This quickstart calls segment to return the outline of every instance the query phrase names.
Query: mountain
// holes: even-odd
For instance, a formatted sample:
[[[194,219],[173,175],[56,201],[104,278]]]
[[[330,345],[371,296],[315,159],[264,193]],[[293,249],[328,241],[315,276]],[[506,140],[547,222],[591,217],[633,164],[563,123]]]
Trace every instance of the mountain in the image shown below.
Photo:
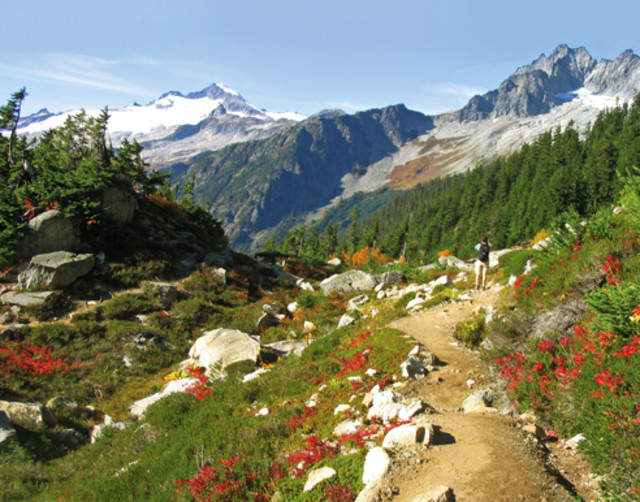
[[[187,161],[203,151],[211,151],[233,143],[263,138],[297,123],[307,117],[294,113],[275,113],[262,110],[249,103],[237,92],[220,84],[215,83],[205,89],[185,95],[176,91],[168,92],[144,106],[136,104],[119,109],[109,110],[109,135],[116,145],[123,139],[136,140],[144,146],[144,155],[151,168],[162,169],[174,164]],[[44,109],[21,120],[18,132],[28,136],[36,136],[46,130],[61,126],[69,115],[76,114],[81,110],[53,114]],[[89,114],[96,114],[100,111],[88,111]]]
[[[294,226],[310,222],[341,202],[347,207],[354,207],[347,200],[355,194],[371,192],[384,188],[388,190],[404,190],[431,179],[472,169],[485,159],[511,151],[523,144],[534,140],[547,130],[573,123],[583,132],[602,110],[632,99],[636,88],[640,87],[640,58],[628,50],[613,61],[596,61],[584,47],[575,49],[560,44],[550,56],[541,55],[530,64],[520,67],[496,89],[471,99],[463,109],[431,117],[407,110],[403,105],[349,115],[334,111],[326,111],[265,140],[233,145],[213,153],[204,154],[191,164],[185,176],[194,176],[196,197],[200,202],[211,204],[212,212],[222,218],[233,244],[244,249],[259,249],[269,237],[281,235]]]
[[[308,215],[349,193],[349,185],[365,175],[369,166],[393,155],[401,146],[427,132],[433,127],[433,121],[421,113],[408,110],[403,104],[380,109],[376,109],[349,115],[342,113],[323,113],[264,140],[235,144],[201,157],[192,164],[182,179],[189,179],[194,175],[194,195],[198,201],[210,203],[212,212],[223,219],[226,231],[236,247],[256,249],[270,237],[279,226],[287,228],[303,222]],[[385,180],[376,180],[373,185],[377,188]]]

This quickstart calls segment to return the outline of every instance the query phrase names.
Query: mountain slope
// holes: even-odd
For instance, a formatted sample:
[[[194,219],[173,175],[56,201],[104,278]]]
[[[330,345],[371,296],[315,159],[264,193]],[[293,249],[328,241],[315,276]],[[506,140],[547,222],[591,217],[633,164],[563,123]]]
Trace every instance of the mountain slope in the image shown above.
[[[351,115],[339,114],[324,115],[311,119],[265,140],[233,145],[199,159],[191,167],[183,179],[193,175],[195,183],[194,194],[198,201],[211,203],[211,211],[224,219],[226,231],[236,246],[257,247],[269,238],[269,230],[277,226],[283,219],[290,218],[291,224],[299,223],[304,215],[330,203],[342,194],[343,180],[350,176],[361,176],[370,165],[396,152],[400,146],[426,132],[433,126],[432,120],[418,112],[409,111],[402,104],[380,110],[376,109]]]

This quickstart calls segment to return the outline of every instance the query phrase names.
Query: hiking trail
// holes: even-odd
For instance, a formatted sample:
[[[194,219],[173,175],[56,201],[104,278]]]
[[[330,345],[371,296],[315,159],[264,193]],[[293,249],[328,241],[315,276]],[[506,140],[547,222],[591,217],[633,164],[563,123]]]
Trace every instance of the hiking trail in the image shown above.
[[[550,455],[548,448],[519,427],[516,419],[497,413],[463,413],[460,408],[465,398],[472,394],[495,386],[495,378],[477,353],[466,348],[452,337],[456,324],[471,317],[479,307],[498,304],[499,291],[490,289],[485,291],[473,291],[473,301],[443,304],[393,321],[390,326],[407,333],[438,358],[439,362],[435,370],[421,380],[413,383],[405,393],[412,397],[419,397],[435,410],[429,417],[436,433],[433,445],[396,460],[386,480],[385,501],[412,502],[421,495],[439,486],[452,488],[456,502],[511,501],[545,501],[592,500],[593,493],[583,463],[572,454]],[[556,462],[564,462],[560,469],[555,466]]]

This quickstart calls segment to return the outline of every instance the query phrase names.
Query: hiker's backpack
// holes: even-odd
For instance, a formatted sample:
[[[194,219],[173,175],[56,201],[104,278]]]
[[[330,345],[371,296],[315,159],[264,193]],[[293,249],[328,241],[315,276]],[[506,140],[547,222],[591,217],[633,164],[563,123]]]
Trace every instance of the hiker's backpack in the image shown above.
[[[480,261],[485,262],[485,263],[489,261],[489,244],[487,243],[480,243],[480,245],[478,249],[477,259]]]

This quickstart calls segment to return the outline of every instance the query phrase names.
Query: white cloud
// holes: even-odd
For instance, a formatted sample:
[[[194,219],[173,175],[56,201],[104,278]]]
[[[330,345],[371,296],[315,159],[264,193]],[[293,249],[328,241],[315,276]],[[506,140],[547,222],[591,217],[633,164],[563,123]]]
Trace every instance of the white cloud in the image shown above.
[[[116,76],[116,72],[124,66],[131,65],[134,61],[126,61],[110,60],[75,54],[51,54],[44,57],[39,62],[28,65],[15,65],[0,63],[0,74],[7,74],[22,78],[27,77],[51,82],[64,83],[80,87],[106,90],[141,96],[154,97],[154,93]],[[153,64],[151,60],[136,60],[138,65],[148,65]]]

